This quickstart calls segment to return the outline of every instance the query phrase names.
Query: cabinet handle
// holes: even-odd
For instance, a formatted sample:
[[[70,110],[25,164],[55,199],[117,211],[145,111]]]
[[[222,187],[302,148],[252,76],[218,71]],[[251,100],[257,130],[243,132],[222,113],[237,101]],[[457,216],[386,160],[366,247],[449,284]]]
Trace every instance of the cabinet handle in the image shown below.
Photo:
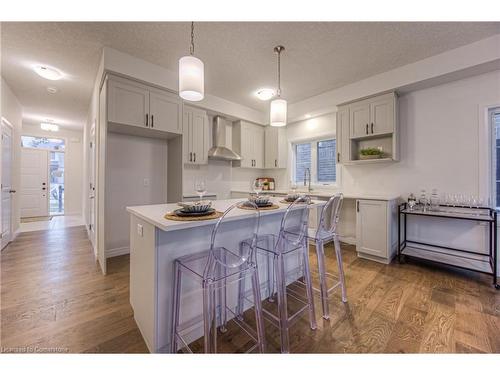
[[[369,134],[368,130],[369,126],[367,122],[366,127],[366,134],[368,135]]]
[[[190,152],[190,162],[194,161],[192,160],[193,156],[192,154],[194,153]]]
[[[146,127],[148,127],[148,114],[146,114]]]
[[[196,162],[196,153],[193,153],[194,156],[193,161],[194,162]]]
[[[359,212],[359,201],[356,201],[356,211]]]
[[[151,128],[155,127],[154,126],[154,115],[151,115]]]
[[[371,131],[372,135],[374,132],[373,128],[374,126],[373,122],[372,124],[371,122]]]
[[[337,163],[340,163],[340,153],[337,153]]]
[[[275,158],[275,167],[277,167],[277,160]]]

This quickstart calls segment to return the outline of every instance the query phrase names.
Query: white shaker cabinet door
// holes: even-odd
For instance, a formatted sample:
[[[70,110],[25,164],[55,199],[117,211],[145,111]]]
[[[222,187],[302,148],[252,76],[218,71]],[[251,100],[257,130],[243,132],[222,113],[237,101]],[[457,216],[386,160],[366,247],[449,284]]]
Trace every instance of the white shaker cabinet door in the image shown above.
[[[352,104],[349,107],[350,133],[350,137],[353,138],[369,135],[370,130],[369,124],[370,120],[370,105],[366,100],[361,102]]]
[[[379,98],[375,98],[370,104],[370,134],[383,134],[392,133],[394,130],[395,119],[394,106],[394,95],[388,96],[382,96]]]
[[[162,92],[150,91],[150,119],[149,124],[152,129],[154,129],[177,134],[182,134],[182,102],[177,96],[177,95],[166,92]]]
[[[356,233],[357,251],[369,255],[384,258],[388,256],[388,234],[387,202],[374,200],[358,200],[356,204]]]
[[[111,79],[108,84],[108,121],[120,124],[142,127],[149,127],[149,90],[143,86],[132,82],[128,83]]]

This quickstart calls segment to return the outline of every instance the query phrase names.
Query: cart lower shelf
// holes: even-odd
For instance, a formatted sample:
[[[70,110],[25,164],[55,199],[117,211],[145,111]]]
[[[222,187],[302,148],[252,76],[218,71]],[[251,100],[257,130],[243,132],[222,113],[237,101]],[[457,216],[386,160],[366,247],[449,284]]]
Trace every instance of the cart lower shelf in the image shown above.
[[[401,250],[401,255],[406,255],[410,257],[427,260],[443,264],[450,265],[462,268],[490,274],[493,272],[493,268],[491,264],[488,255],[472,254],[446,249],[434,248],[423,248],[411,246],[407,246]]]

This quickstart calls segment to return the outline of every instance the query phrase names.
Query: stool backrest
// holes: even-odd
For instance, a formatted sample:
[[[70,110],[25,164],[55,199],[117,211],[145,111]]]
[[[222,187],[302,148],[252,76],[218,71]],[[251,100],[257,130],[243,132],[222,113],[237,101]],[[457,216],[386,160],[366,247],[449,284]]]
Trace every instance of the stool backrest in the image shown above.
[[[234,204],[227,208],[223,214],[217,221],[212,231],[211,237],[210,254],[204,272],[205,278],[210,278],[215,271],[216,265],[218,264],[227,269],[240,267],[252,261],[256,246],[260,220],[260,213],[256,205],[252,202],[246,201],[242,201]],[[230,213],[234,210],[239,210],[238,206],[243,205],[250,209],[245,211],[251,216],[243,220],[229,220],[231,216]],[[250,243],[238,248],[240,242],[247,239],[251,239]],[[227,250],[221,250],[222,246]]]
[[[280,239],[285,241],[292,246],[299,246],[307,235],[309,214],[309,205],[311,201],[310,197],[304,195],[299,197],[292,203],[288,207],[281,221],[280,234],[279,232]]]
[[[318,226],[318,230],[316,236],[319,237],[323,233],[335,234],[336,233],[343,201],[343,194],[339,193],[329,198],[328,202],[322,207],[320,218],[320,222]]]

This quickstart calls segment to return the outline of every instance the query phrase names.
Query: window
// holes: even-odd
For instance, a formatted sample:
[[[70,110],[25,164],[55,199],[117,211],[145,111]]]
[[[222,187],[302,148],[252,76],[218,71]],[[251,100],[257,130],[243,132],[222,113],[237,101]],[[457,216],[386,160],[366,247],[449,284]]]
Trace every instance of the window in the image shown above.
[[[64,151],[65,147],[65,143],[64,139],[51,138],[41,137],[25,136],[21,136],[22,147],[32,148],[45,149],[57,151]]]
[[[333,185],[337,182],[336,147],[336,139],[322,139],[307,142],[295,143],[293,147],[294,157],[294,172],[293,181],[296,183],[302,183],[307,169],[311,172],[311,183],[315,185]]]
[[[495,203],[497,208],[500,208],[500,108],[495,108],[497,109],[491,111],[491,119],[493,128],[494,142],[494,164],[495,192]]]

